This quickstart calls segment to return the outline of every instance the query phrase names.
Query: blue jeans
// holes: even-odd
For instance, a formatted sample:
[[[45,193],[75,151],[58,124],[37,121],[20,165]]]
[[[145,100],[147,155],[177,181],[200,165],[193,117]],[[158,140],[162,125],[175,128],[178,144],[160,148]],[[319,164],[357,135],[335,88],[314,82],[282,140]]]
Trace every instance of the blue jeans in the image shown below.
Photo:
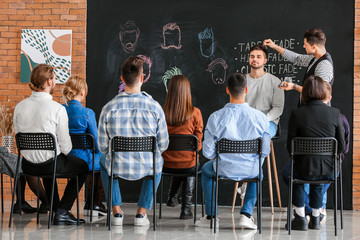
[[[140,207],[147,209],[151,209],[152,208],[153,200],[153,180],[146,179],[143,182],[137,206]],[[108,200],[109,182],[109,176],[107,171],[105,167],[105,157],[100,158],[100,166],[101,176],[105,192],[106,200],[107,202]],[[119,184],[117,179],[113,179],[112,201],[112,206],[119,206],[122,204],[122,200],[120,190]],[[156,189],[157,189],[161,179],[161,173],[160,173],[155,176]]]
[[[272,121],[270,121],[269,124],[269,133],[272,139],[276,134],[277,130],[277,125]]]
[[[211,216],[211,204],[212,182],[212,178],[217,175],[213,168],[213,160],[210,161],[206,162],[203,166],[201,170],[201,176],[202,188],[204,195],[205,205],[205,209],[206,215]],[[245,212],[251,215],[253,213],[255,205],[257,199],[256,188],[256,183],[250,182],[248,184],[247,182],[247,187],[244,202],[243,207],[240,212]],[[215,195],[214,197],[213,206],[215,206]],[[216,208],[216,212],[217,214],[217,210]]]

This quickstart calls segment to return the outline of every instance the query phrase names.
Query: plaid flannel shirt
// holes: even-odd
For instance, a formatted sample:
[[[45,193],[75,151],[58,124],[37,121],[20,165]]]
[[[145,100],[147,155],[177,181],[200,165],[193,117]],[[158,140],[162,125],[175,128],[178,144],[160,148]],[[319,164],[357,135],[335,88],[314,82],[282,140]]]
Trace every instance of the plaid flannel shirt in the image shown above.
[[[110,140],[115,136],[135,137],[156,136],[156,146],[155,167],[156,173],[162,172],[163,162],[161,153],[167,149],[169,141],[167,126],[163,110],[159,103],[153,100],[151,96],[144,92],[132,94],[124,92],[121,92],[103,107],[100,115],[98,131],[98,143],[100,151],[106,155],[105,166],[110,175],[111,157]],[[147,175],[152,175],[153,171],[153,162],[152,153],[148,152],[116,152],[113,171],[113,174],[122,178],[129,180],[137,180]]]

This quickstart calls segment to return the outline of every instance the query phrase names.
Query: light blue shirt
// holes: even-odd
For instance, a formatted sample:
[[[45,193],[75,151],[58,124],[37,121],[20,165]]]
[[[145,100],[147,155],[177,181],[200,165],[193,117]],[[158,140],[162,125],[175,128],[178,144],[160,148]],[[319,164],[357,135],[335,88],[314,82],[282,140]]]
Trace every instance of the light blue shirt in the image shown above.
[[[269,132],[269,123],[265,114],[260,111],[250,107],[247,103],[237,104],[228,103],[221,109],[210,115],[205,129],[203,147],[202,151],[204,156],[209,159],[214,159],[216,156],[216,142],[222,138],[226,138],[230,140],[251,140],[261,137],[262,141],[262,161],[270,152],[270,144],[271,138]],[[257,154],[238,154],[224,153],[219,155],[219,176],[225,177],[237,180],[256,177],[259,173],[258,162],[259,158]],[[214,171],[216,162],[214,160]]]

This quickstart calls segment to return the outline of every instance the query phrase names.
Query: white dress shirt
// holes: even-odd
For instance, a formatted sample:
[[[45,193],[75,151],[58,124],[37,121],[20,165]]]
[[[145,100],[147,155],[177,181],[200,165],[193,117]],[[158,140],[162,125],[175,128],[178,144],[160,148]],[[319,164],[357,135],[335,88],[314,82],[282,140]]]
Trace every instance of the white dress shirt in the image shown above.
[[[42,132],[51,133],[56,137],[57,154],[62,153],[66,155],[71,151],[72,145],[68,127],[68,116],[65,107],[58,103],[52,100],[52,96],[48,93],[44,92],[33,92],[29,98],[23,100],[15,107],[14,116],[14,124],[16,133],[20,132],[27,133],[33,132],[34,133]],[[39,163],[44,162],[54,157],[53,151],[45,151],[25,150],[21,152],[24,158],[29,161],[35,163]]]

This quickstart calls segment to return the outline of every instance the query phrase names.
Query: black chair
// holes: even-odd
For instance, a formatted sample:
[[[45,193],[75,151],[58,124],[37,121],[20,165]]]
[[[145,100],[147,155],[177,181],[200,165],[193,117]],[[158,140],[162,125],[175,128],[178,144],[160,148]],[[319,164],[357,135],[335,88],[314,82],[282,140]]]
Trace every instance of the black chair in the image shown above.
[[[93,207],[94,203],[93,204],[94,198],[94,185],[95,187],[94,180],[95,172],[98,173],[101,171],[96,171],[94,170],[95,164],[95,141],[93,135],[89,133],[82,133],[78,134],[72,133],[70,135],[72,143],[72,149],[83,149],[83,150],[87,149],[91,150],[92,154],[92,171],[89,171],[88,175],[92,175],[93,182],[92,186],[90,204],[90,222],[92,222]]]
[[[166,151],[194,151],[196,159],[198,159],[198,138],[193,135],[169,135],[169,145]],[[199,165],[197,160],[195,166],[196,172],[192,173],[172,173],[162,172],[162,176],[160,192],[160,198],[159,217],[160,220],[162,216],[162,205],[163,187],[164,177],[172,177],[170,176],[182,177],[195,176],[195,199],[194,220],[194,224],[196,220],[197,205],[199,174],[201,174],[201,170],[197,170]],[[202,216],[204,216],[204,208],[203,197],[202,200]]]
[[[262,219],[261,221],[262,203],[262,169],[261,158],[262,142],[261,138],[250,140],[234,141],[223,138],[217,142],[216,161],[216,169],[215,167],[216,176],[212,180],[212,191],[211,208],[212,216],[210,223],[210,228],[213,228],[213,221],[216,217],[217,213],[216,209],[218,204],[218,189],[219,181],[245,182],[257,182],[257,217],[259,234],[261,234],[262,226],[261,227]],[[259,174],[257,177],[253,178],[239,180],[235,180],[221,177],[219,177],[218,173],[219,155],[225,153],[233,153],[258,154],[259,158]],[[215,184],[215,210],[213,205],[214,189],[214,182]],[[216,224],[216,220],[214,222],[214,233],[216,233]],[[239,168],[241,168],[241,161],[239,161]]]
[[[54,152],[54,168],[53,172],[46,175],[33,175],[30,173],[15,174],[14,189],[12,193],[11,214],[10,212],[9,228],[11,228],[12,219],[14,206],[15,193],[17,189],[18,180],[21,175],[38,177],[38,192],[37,196],[39,196],[39,188],[40,182],[39,178],[52,178],[52,188],[50,206],[50,212],[48,220],[48,229],[50,229],[52,219],[53,211],[53,203],[55,184],[56,178],[63,178],[76,177],[77,185],[77,225],[79,225],[79,212],[78,179],[78,175],[64,174],[60,174],[56,173],[57,157],[56,143],[56,139],[54,135],[50,133],[17,133],[15,137],[18,150],[18,159],[15,173],[19,173],[18,172],[20,165],[20,156],[22,150],[45,150]],[[37,197],[37,209],[39,209],[39,197]],[[39,223],[39,211],[37,211],[37,223]],[[20,206],[20,216],[21,214],[21,205]],[[19,205],[21,202],[19,200]]]
[[[107,205],[108,205],[107,219],[108,229],[111,230],[111,217],[112,201],[112,197],[113,179],[123,179],[119,176],[113,176],[113,168],[115,157],[116,152],[153,152],[153,174],[144,177],[145,178],[149,178],[153,180],[153,228],[156,232],[156,185],[155,180],[156,172],[155,165],[156,141],[156,137],[152,136],[142,137],[131,137],[115,136],[110,140],[111,152],[111,170],[109,178],[109,182],[110,184],[109,188]]]
[[[288,229],[288,234],[291,235],[291,227],[292,205],[293,185],[294,183],[301,184],[309,183],[312,184],[334,184],[334,214],[335,236],[337,236],[337,219],[336,215],[337,207],[337,192],[338,186],[337,182],[339,179],[340,183],[339,185],[340,197],[341,229],[343,229],[343,209],[342,178],[342,174],[340,161],[337,157],[337,140],[331,137],[323,138],[300,137],[296,137],[291,140],[291,172],[289,182],[289,197],[287,217]],[[325,180],[313,181],[297,179],[293,179],[293,170],[294,156],[304,156],[307,155],[312,155],[333,156],[333,168],[334,180]],[[338,173],[339,171],[339,176],[334,173]]]

